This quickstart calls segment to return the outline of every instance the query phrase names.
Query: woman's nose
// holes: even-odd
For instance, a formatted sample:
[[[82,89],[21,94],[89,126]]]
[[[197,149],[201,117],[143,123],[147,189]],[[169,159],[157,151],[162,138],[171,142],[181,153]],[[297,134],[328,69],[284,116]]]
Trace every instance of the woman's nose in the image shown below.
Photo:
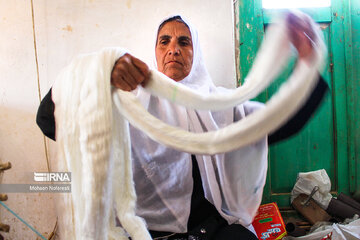
[[[179,55],[180,53],[180,48],[178,44],[177,43],[173,43],[169,45],[169,54],[172,55]]]

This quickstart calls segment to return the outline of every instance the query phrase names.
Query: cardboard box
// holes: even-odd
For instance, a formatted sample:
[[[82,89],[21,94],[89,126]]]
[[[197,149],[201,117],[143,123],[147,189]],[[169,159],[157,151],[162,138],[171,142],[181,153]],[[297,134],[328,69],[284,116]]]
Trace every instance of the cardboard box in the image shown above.
[[[287,235],[287,233],[285,229],[285,225],[282,218],[277,205],[274,201],[274,203],[265,204],[260,206],[258,210],[258,214],[256,215],[252,224],[257,234],[257,237],[261,240],[276,240],[281,239]]]

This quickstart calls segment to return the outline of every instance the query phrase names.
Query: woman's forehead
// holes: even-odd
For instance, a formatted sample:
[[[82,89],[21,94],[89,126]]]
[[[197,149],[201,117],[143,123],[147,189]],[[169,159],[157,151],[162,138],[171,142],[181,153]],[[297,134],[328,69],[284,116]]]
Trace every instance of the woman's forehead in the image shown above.
[[[158,38],[161,36],[165,35],[172,36],[185,36],[191,38],[191,34],[189,28],[184,23],[180,21],[175,20],[173,21],[172,21],[165,23],[159,31],[158,34]]]

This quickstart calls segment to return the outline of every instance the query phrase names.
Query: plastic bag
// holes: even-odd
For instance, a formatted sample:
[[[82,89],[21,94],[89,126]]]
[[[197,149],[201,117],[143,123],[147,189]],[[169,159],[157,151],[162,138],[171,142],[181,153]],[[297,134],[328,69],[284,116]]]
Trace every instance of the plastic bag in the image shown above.
[[[311,197],[324,209],[328,209],[327,208],[332,197],[330,193],[331,186],[331,182],[329,177],[324,169],[315,171],[307,172],[302,172],[298,174],[297,180],[291,193],[291,203],[299,194],[303,193],[309,195],[310,195],[315,186],[319,186],[319,190]]]
[[[294,237],[288,236],[282,239],[285,240],[320,240],[324,239],[339,240],[356,240],[360,239],[360,219],[358,219],[346,225],[342,224],[334,224],[323,227],[322,227],[307,235],[300,237]]]

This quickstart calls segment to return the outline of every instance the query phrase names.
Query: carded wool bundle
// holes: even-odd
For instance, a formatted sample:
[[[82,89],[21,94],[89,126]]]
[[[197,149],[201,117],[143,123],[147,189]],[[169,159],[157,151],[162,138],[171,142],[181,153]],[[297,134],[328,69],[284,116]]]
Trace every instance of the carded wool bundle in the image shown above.
[[[110,85],[110,75],[115,61],[127,52],[119,48],[108,48],[96,53],[81,56],[72,61],[61,73],[53,88],[53,99],[55,106],[56,131],[59,148],[59,160],[63,159],[67,162],[68,171],[72,171],[72,206],[68,206],[68,211],[72,211],[73,217],[72,228],[67,226],[66,239],[127,239],[127,234],[135,240],[151,239],[144,221],[135,215],[136,196],[133,181],[128,119],[134,126],[142,130],[152,138],[168,146],[191,153],[212,154],[234,150],[262,138],[277,128],[295,113],[311,91],[324,58],[324,47],[321,39],[317,38],[314,45],[313,66],[309,66],[300,60],[290,79],[268,103],[265,108],[236,123],[217,131],[202,133],[191,133],[167,125],[157,120],[144,110],[131,93],[113,89]],[[197,109],[217,110],[237,105],[254,96],[268,85],[279,72],[289,55],[290,49],[290,42],[288,38],[285,23],[281,22],[275,29],[269,29],[267,37],[244,86],[227,95],[203,95],[181,85],[152,69],[151,80],[145,89],[183,105]],[[115,215],[117,215],[125,232],[115,225]],[[276,69],[273,65],[274,58],[280,63]]]
[[[67,212],[73,210],[72,214],[74,223],[70,222],[63,223],[62,233],[66,239],[108,239],[108,229],[113,235],[114,219],[115,214],[111,212],[113,203],[113,186],[121,186],[123,191],[121,191],[129,200],[121,196],[122,203],[118,209],[122,217],[133,216],[135,192],[132,185],[131,166],[125,166],[131,162],[128,161],[129,148],[127,140],[128,133],[127,128],[123,127],[123,135],[114,133],[121,122],[113,121],[112,106],[110,94],[110,82],[103,79],[110,79],[111,70],[115,60],[123,54],[121,50],[107,49],[100,54],[96,53],[81,56],[73,60],[71,64],[64,69],[53,87],[53,99],[56,107],[55,111],[57,140],[59,145],[59,159],[64,159],[67,163],[68,171],[72,171],[72,206],[68,206]],[[145,224],[138,217],[133,217],[143,229],[142,233],[146,236],[141,236],[136,239],[151,239],[145,228]],[[119,168],[121,176],[117,176],[115,184],[113,184],[113,171]],[[122,206],[128,209],[129,213],[122,212]],[[74,224],[72,228],[64,224]],[[117,181],[123,182],[118,185]]]

